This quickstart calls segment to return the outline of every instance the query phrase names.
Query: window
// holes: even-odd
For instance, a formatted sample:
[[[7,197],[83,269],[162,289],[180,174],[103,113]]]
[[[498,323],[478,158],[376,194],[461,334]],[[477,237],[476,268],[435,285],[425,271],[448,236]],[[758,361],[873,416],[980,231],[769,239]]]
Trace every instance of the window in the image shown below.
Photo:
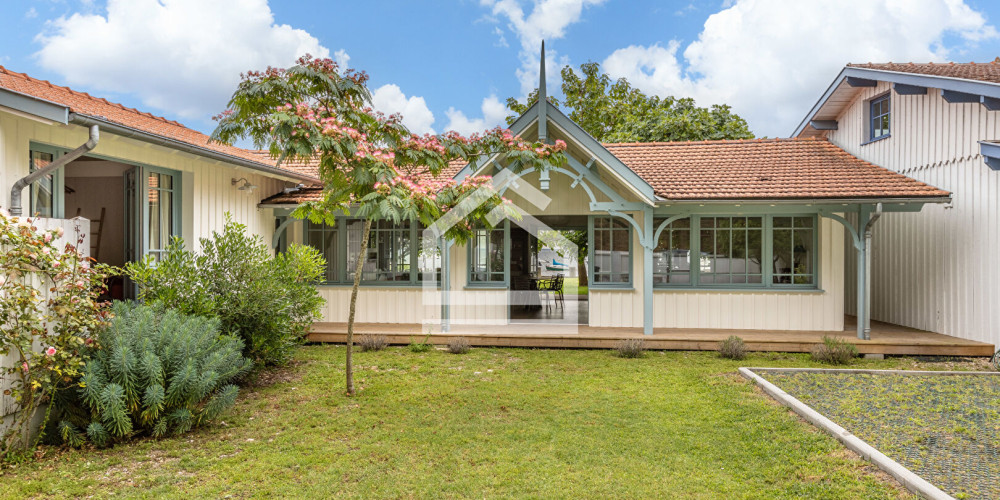
[[[469,283],[505,283],[505,234],[506,220],[504,224],[493,228],[477,228],[470,243],[470,268]]]
[[[159,260],[162,254],[164,254],[172,236],[176,235],[176,192],[180,185],[172,174],[148,171],[146,175],[146,229],[146,249],[148,254]]]
[[[29,215],[50,218],[56,216],[55,204],[57,200],[55,196],[57,180],[57,173],[53,172],[39,178],[30,185]],[[33,172],[49,165],[55,160],[55,153],[31,150],[29,171]]]
[[[886,95],[870,100],[870,107],[869,140],[871,141],[889,136],[890,130],[890,93]]]
[[[361,281],[392,282],[411,282],[411,238],[410,223],[406,221],[396,224],[386,220],[379,220],[372,223],[367,252],[362,269]],[[364,220],[355,219],[346,221],[347,241],[347,280],[353,281],[364,228]]]
[[[673,221],[662,230],[653,253],[653,284],[658,287],[754,288],[813,288],[818,284],[816,272],[817,219],[815,215],[795,216],[697,216]],[[658,228],[665,219],[654,220],[654,228]]]
[[[763,283],[762,263],[763,247],[763,217],[702,217],[700,226],[701,258],[700,269],[701,283],[706,285],[717,284],[756,284]]]
[[[815,217],[774,217],[773,222],[772,240],[773,256],[773,283],[779,284],[809,285],[814,283],[814,266],[813,250],[815,231]]]
[[[424,279],[439,281],[441,274],[441,260],[440,249],[436,246],[426,249],[422,248],[422,226],[406,221],[395,224],[386,220],[372,222],[367,251],[362,267],[361,282],[366,284],[417,285]],[[342,217],[337,219],[335,227],[305,221],[304,232],[304,243],[319,250],[328,263],[322,281],[327,284],[353,284],[365,220]]]
[[[337,282],[341,280],[341,274],[339,273],[340,251],[339,232],[337,227],[331,227],[324,224],[316,224],[307,220],[305,224],[306,238],[306,244],[318,250],[325,259],[327,264],[323,279],[324,282]]]
[[[660,234],[653,256],[654,261],[653,270],[653,284],[691,284],[691,240],[690,219],[679,219],[668,224]],[[664,219],[654,221],[654,228],[659,227]]]
[[[631,258],[631,227],[624,221],[619,218],[600,216],[593,218],[593,249],[591,253],[593,257],[593,277],[592,281],[595,285],[624,284],[630,284]]]

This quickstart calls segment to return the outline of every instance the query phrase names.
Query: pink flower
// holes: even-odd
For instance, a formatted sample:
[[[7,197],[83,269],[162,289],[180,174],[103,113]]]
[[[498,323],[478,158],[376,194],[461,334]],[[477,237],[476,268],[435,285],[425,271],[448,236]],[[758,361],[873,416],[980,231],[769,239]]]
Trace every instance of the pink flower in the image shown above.
[[[52,234],[50,233],[46,233],[44,236],[44,241],[47,243],[51,242],[52,238]]]
[[[52,356],[56,354],[56,350],[55,348],[50,346],[49,348],[45,350],[45,354],[48,356]]]
[[[25,362],[21,364],[24,372],[28,372],[29,371],[29,367],[28,363]]]

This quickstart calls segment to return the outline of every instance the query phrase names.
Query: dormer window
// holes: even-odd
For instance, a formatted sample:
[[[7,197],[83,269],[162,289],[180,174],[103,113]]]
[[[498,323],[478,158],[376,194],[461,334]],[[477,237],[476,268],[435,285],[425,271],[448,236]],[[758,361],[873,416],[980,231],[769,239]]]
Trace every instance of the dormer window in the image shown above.
[[[890,94],[886,94],[869,101],[869,114],[870,118],[869,129],[869,142],[890,136]]]

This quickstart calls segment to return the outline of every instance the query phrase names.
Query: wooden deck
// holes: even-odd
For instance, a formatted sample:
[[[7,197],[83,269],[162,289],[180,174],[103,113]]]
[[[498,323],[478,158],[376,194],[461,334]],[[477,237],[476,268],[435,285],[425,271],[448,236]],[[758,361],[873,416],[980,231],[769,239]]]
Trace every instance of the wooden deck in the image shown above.
[[[994,345],[886,323],[873,322],[870,341],[856,339],[853,317],[848,317],[845,331],[830,332],[685,329],[655,329],[653,335],[643,335],[641,328],[601,328],[586,326],[523,324],[492,326],[474,326],[454,325],[451,332],[431,334],[429,342],[443,346],[456,337],[464,337],[474,346],[536,347],[545,348],[613,348],[620,340],[630,338],[643,338],[648,349],[678,350],[716,350],[720,341],[731,335],[740,336],[751,351],[808,352],[827,335],[839,337],[855,344],[861,354],[979,356],[991,356],[994,352]],[[355,329],[355,334],[374,334],[385,335],[391,344],[405,344],[422,340],[426,333],[419,324],[396,324],[358,323]],[[346,341],[346,323],[316,323],[309,337],[309,341],[342,343]]]

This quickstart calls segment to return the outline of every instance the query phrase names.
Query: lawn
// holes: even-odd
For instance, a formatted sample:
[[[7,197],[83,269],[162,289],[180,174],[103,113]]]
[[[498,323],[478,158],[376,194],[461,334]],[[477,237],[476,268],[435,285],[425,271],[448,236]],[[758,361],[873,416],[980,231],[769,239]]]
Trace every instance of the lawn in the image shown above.
[[[579,278],[565,278],[564,283],[563,289],[565,295],[573,295],[586,296],[588,293],[588,286],[584,285],[585,286],[579,286]]]
[[[817,366],[802,355],[756,354],[741,363],[719,359],[714,353],[650,352],[642,359],[619,359],[607,351],[568,350],[476,349],[464,356],[437,351],[416,354],[403,347],[357,354],[359,395],[353,399],[343,396],[343,346],[321,345],[300,348],[294,366],[243,392],[235,408],[222,421],[178,438],[140,441],[106,450],[65,450],[47,447],[39,460],[0,472],[0,495],[7,498],[123,495],[153,497],[291,496],[296,497],[508,497],[867,498],[907,498],[906,492],[827,436],[779,406],[734,372],[738,366]],[[858,367],[916,367],[911,359],[857,362]]]

